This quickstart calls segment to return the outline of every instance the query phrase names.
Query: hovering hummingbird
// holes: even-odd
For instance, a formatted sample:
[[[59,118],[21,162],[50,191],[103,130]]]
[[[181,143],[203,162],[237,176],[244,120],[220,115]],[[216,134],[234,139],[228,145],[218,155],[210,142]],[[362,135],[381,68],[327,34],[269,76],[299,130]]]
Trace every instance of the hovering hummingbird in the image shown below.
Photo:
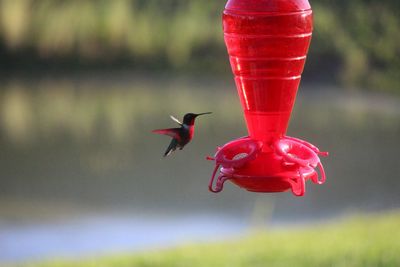
[[[179,124],[181,127],[177,128],[159,129],[151,131],[154,133],[166,135],[171,136],[172,138],[171,142],[168,147],[164,154],[164,157],[169,155],[178,148],[182,150],[184,146],[192,140],[194,133],[194,125],[196,117],[201,115],[210,114],[213,112],[207,112],[203,113],[196,114],[192,113],[188,113],[184,115],[182,124],[178,119],[171,115],[170,116],[171,119]]]

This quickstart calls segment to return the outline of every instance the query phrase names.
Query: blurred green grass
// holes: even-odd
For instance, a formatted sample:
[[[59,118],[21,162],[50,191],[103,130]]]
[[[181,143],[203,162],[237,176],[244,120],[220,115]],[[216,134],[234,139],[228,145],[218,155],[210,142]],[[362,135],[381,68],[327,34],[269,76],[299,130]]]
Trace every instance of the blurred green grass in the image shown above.
[[[399,211],[390,213],[362,215],[335,222],[299,227],[284,228],[252,233],[247,237],[230,241],[215,243],[189,244],[175,248],[129,255],[121,255],[110,257],[78,261],[55,261],[38,264],[28,264],[23,266],[59,267],[98,266],[116,266],[120,267],[129,266],[191,266],[195,267],[205,266],[209,267],[214,266],[298,266],[328,266],[377,267],[381,266],[388,267],[400,266],[400,232],[397,228],[400,224],[400,215]]]
[[[228,61],[223,42],[221,24],[221,12],[226,1],[222,0],[209,1],[199,0],[171,0],[167,1],[151,0],[83,1],[75,0],[67,1],[45,0],[41,1],[27,0],[0,0],[0,56],[4,69],[9,70],[11,65],[16,71],[27,65],[33,65],[34,69],[50,67],[47,63],[57,64],[68,62],[74,66],[94,65],[101,68],[105,65],[126,64],[142,70],[167,69],[171,70],[219,73],[229,72]],[[337,82],[349,88],[366,88],[384,91],[399,92],[400,84],[400,19],[396,12],[400,7],[398,0],[372,1],[362,0],[344,1],[319,0],[311,2],[314,11],[315,29],[309,57],[305,71],[306,77],[325,82]]]

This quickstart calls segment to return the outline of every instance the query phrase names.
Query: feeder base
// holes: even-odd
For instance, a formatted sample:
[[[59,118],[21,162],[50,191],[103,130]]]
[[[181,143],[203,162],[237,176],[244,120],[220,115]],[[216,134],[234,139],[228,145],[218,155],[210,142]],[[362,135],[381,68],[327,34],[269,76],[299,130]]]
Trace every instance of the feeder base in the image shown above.
[[[223,176],[238,186],[251,192],[267,193],[282,192],[292,190],[294,194],[299,196],[304,194],[305,190],[304,182],[317,174],[313,168],[302,169],[301,174],[298,167],[294,165],[285,165],[280,158],[275,156],[274,153],[261,153],[254,161],[250,162],[240,169],[222,167],[220,171],[220,176]]]
[[[291,189],[292,193],[297,196],[302,196],[305,192],[305,182],[310,179],[314,184],[323,184],[325,181],[325,173],[318,155],[327,156],[327,152],[320,152],[318,148],[307,142],[293,137],[284,136],[276,139],[270,143],[264,143],[254,140],[249,137],[243,137],[232,141],[219,148],[214,158],[208,157],[211,160],[215,160],[216,164],[209,185],[209,190],[215,193],[222,191],[224,182],[228,180],[242,188],[252,192],[262,192],[266,193],[275,192],[283,192]],[[317,167],[320,169],[321,179],[318,178]],[[214,180],[219,170],[219,174],[214,187]]]

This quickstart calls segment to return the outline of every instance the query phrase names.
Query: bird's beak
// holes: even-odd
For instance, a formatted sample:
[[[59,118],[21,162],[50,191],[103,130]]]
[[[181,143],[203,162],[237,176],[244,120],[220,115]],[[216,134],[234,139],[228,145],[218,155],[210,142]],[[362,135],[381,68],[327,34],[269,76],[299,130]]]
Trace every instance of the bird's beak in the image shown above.
[[[196,114],[196,117],[202,115],[208,114],[212,114],[212,112],[204,112],[206,113],[202,113]]]

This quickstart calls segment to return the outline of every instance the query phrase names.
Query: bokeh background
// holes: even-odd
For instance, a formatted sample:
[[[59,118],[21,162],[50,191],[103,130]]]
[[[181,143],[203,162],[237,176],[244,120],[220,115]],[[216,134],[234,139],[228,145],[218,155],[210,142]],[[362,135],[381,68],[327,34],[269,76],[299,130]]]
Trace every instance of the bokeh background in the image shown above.
[[[400,208],[400,163],[398,153],[400,142],[400,3],[396,0],[375,1],[363,0],[327,0],[311,1],[314,12],[314,34],[288,134],[308,140],[331,153],[329,158],[323,160],[329,178],[324,186],[308,185],[306,196],[298,199],[289,193],[275,194],[256,194],[246,192],[229,184],[221,194],[213,195],[206,190],[213,167],[204,157],[214,153],[215,147],[247,133],[230,69],[222,34],[221,15],[225,0],[122,0],[114,1],[0,0],[0,264],[58,258],[76,258],[169,246],[185,242],[207,241],[243,235],[250,229],[282,227],[332,220],[354,213],[381,211]],[[213,111],[212,115],[198,118],[195,139],[183,150],[164,160],[162,155],[169,141],[166,137],[149,134],[152,129],[174,126],[168,115],[182,116],[187,112],[200,112]]]

